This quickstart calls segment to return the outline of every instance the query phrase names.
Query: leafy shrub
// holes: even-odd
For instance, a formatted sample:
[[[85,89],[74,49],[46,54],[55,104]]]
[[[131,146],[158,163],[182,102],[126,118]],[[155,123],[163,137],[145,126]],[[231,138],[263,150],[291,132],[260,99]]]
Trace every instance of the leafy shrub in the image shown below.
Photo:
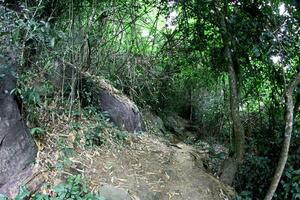
[[[285,170],[277,191],[276,194],[276,198],[273,199],[300,199],[300,149],[299,144],[295,143],[293,143]]]
[[[212,144],[207,143],[200,140],[198,140],[194,145],[197,147],[208,151],[208,154],[209,156],[203,159],[203,163],[205,168],[209,170],[211,173],[216,174],[220,174],[221,170],[222,164],[227,157],[228,157],[228,152],[224,149],[217,150],[215,146]]]
[[[94,118],[96,121],[88,125],[88,130],[84,133],[85,139],[85,146],[87,147],[100,146],[104,144],[108,141],[109,138],[120,145],[125,141],[126,141],[128,136],[128,132],[120,130],[111,123],[109,121],[109,114],[106,112],[101,112],[96,108],[92,106],[89,106],[84,108],[83,113],[84,117],[90,118]],[[106,134],[105,131],[108,131]],[[114,129],[111,128],[115,127]]]
[[[81,126],[80,123],[73,121],[71,121],[69,125],[71,131],[72,130],[76,131],[80,130]]]
[[[247,191],[244,191],[242,192],[233,199],[236,200],[252,200],[252,198],[251,194],[252,196],[251,192]]]
[[[121,145],[125,143],[124,142],[128,139],[128,132],[124,131],[116,131],[115,133],[114,131],[113,137],[114,141]]]
[[[294,168],[290,166],[289,168],[285,170],[284,174],[283,179],[280,184],[281,184],[283,191],[280,193],[276,195],[280,198],[277,199],[300,199],[300,170],[292,169]]]
[[[99,197],[96,196],[89,192],[86,184],[84,183],[83,182],[81,176],[77,175],[78,176],[70,176],[65,183],[60,184],[53,188],[56,195],[56,198],[54,199],[67,199],[90,200],[104,200],[103,198]],[[43,199],[41,198],[35,198],[38,199]],[[50,199],[48,198],[43,198],[46,199]]]
[[[22,111],[24,112],[25,110],[26,120],[29,122],[33,124],[38,125],[39,113],[39,109],[41,106],[41,101],[39,93],[37,92],[35,88],[31,87],[23,86],[19,86],[21,87],[18,87],[12,91],[15,95],[20,97],[24,106],[22,106]]]
[[[281,138],[279,138],[272,143],[267,143],[268,138],[262,139],[260,135],[256,134],[256,138],[251,140],[254,144],[250,144],[257,148],[255,154],[254,149],[245,156],[245,161],[241,167],[239,172],[235,181],[235,185],[236,189],[239,193],[241,198],[244,199],[251,197],[250,199],[262,199],[264,195],[268,188],[272,178],[278,161],[277,158],[277,154],[280,150],[282,142]],[[300,199],[300,150],[297,131],[294,133],[292,141],[287,163],[284,171],[279,185],[274,196],[274,199],[281,200]],[[243,195],[246,194],[247,198]]]
[[[102,134],[103,127],[101,125],[97,125],[97,126],[93,128],[89,128],[87,132],[85,134],[85,145],[88,147],[96,146],[100,146],[105,143],[105,139]]]
[[[44,80],[40,78],[37,72],[30,71],[23,74],[19,76],[18,83],[17,87],[10,92],[19,98],[22,104],[21,109],[22,114],[25,118],[32,128],[35,127],[40,127],[33,130],[34,134],[43,135],[39,133],[46,132],[42,131],[44,125],[41,121],[41,116],[47,112],[47,104],[53,100],[49,98],[51,93],[52,95],[53,87],[49,82]]]
[[[50,196],[50,195],[39,193],[36,194],[31,197],[32,200],[62,200],[66,199],[71,200],[105,200],[104,198],[99,196],[95,195],[88,191],[88,187],[87,186],[83,181],[81,177],[82,176],[76,175],[78,176],[71,176],[67,178],[66,182],[60,184],[51,189],[52,191],[53,189],[54,194]],[[22,200],[27,199],[30,197],[30,193],[27,189],[26,187],[21,187],[19,193],[15,198],[15,200]],[[0,200],[8,200],[4,196],[0,196]]]
[[[30,130],[31,135],[37,138],[42,138],[45,134],[46,133],[45,129],[44,129],[40,127],[35,127]]]
[[[250,194],[254,195],[252,199],[262,198],[268,186],[270,178],[271,178],[273,174],[272,175],[273,169],[271,165],[270,166],[271,160],[267,157],[250,154],[246,154],[245,156],[245,160],[243,164],[240,168],[235,181],[235,187],[238,191],[248,194],[247,196],[250,196]],[[248,192],[245,192],[249,190],[249,195]]]

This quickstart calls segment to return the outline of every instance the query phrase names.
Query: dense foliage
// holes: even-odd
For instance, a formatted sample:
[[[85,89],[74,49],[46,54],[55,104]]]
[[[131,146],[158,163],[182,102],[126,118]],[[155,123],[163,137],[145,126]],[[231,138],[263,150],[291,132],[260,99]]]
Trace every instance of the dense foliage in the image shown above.
[[[89,90],[81,90],[80,72],[87,72],[96,76],[103,76],[142,107],[149,109],[162,116],[170,111],[176,113],[196,126],[199,135],[222,141],[234,153],[232,118],[230,111],[231,94],[224,41],[221,15],[226,19],[227,35],[230,39],[230,49],[234,69],[236,73],[240,115],[246,138],[245,147],[247,152],[235,178],[234,186],[242,199],[262,199],[266,193],[278,161],[283,140],[285,117],[284,91],[300,67],[299,59],[300,45],[300,18],[299,1],[255,0],[213,1],[209,0],[175,1],[146,0],[142,1],[128,0],[107,0],[103,1],[87,0],[70,0],[66,1],[50,0],[39,1],[29,0],[27,1],[0,1],[2,6],[0,37],[8,36],[17,49],[20,68],[18,88],[14,91],[22,100],[24,114],[32,129],[32,133],[41,138],[45,128],[39,121],[39,115],[51,116],[51,103],[66,105],[70,114],[83,103],[90,104]],[[295,122],[288,162],[274,199],[300,199],[300,120],[299,116],[300,90],[298,85],[295,101]],[[87,146],[100,145],[104,142],[98,134],[99,127],[89,129],[86,135]],[[5,24],[12,18],[16,19],[14,24]],[[60,69],[61,64],[73,67]],[[229,4],[223,9],[224,2]]]
[[[61,200],[65,199],[84,200],[106,200],[100,196],[95,195],[89,192],[86,184],[82,182],[82,178],[78,175],[76,176],[71,176],[67,178],[66,182],[62,183],[58,185],[53,188],[47,188],[52,190],[54,194],[54,195],[50,196],[40,193],[35,194],[31,199],[36,200]],[[26,187],[21,187],[19,193],[15,198],[15,200],[20,200],[27,199],[31,197],[31,193],[29,191]],[[6,200],[5,196],[0,196],[0,200]]]

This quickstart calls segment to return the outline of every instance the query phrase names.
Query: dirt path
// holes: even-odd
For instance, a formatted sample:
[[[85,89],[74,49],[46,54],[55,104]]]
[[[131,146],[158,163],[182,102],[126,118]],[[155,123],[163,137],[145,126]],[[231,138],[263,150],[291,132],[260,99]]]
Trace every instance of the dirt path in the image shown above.
[[[117,150],[103,150],[95,152],[93,156],[84,158],[82,161],[86,166],[84,170],[84,176],[94,190],[98,190],[104,184],[109,184],[121,188],[126,189],[132,197],[132,199],[149,200],[209,200],[228,199],[233,193],[232,189],[219,182],[217,179],[205,172],[202,166],[201,158],[204,156],[201,152],[197,152],[194,148],[183,143],[173,145],[167,145],[167,141],[157,137],[145,135],[141,137],[131,137],[128,147]]]
[[[37,165],[41,168],[47,168],[51,167],[45,181],[51,185],[56,185],[62,181],[68,176],[78,174],[82,175],[84,179],[92,191],[97,192],[103,189],[103,185],[107,185],[122,189],[128,192],[132,200],[219,200],[230,199],[230,195],[234,195],[233,189],[223,184],[211,175],[206,172],[202,164],[203,157],[206,156],[205,152],[180,142],[176,144],[170,144],[170,141],[160,136],[145,133],[139,136],[130,134],[128,139],[123,141],[123,147],[110,140],[104,145],[87,149],[84,146],[85,142],[84,137],[86,130],[74,131],[70,131],[69,127],[65,125],[67,120],[63,118],[48,135],[47,139],[39,147],[40,151],[37,161]],[[107,128],[102,130],[105,136],[110,136],[118,130],[112,128]],[[91,119],[81,120],[80,128],[92,123]],[[76,141],[76,134],[79,134],[80,141]],[[80,142],[74,147],[74,141]],[[51,191],[46,190],[45,193],[51,193]]]

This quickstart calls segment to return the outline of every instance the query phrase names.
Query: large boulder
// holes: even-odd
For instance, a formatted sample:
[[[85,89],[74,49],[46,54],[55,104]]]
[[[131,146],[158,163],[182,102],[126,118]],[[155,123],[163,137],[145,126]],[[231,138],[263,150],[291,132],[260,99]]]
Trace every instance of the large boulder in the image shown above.
[[[72,73],[79,74],[76,81],[80,82],[80,95],[83,102],[84,106],[89,106],[92,104],[103,112],[107,113],[112,122],[116,125],[121,129],[130,132],[134,132],[145,131],[145,126],[143,121],[142,116],[136,104],[106,81],[105,79],[97,76],[94,76],[86,72],[81,71],[80,73],[78,72],[78,68],[74,65],[60,59],[54,60],[52,71],[45,77],[53,84],[54,88],[59,89],[63,87],[71,87],[72,83]],[[75,84],[76,86],[79,84]]]
[[[83,87],[88,87],[87,91],[90,91],[92,94],[92,101],[96,107],[97,107],[103,112],[107,113],[112,122],[116,124],[120,129],[125,130],[129,132],[134,132],[145,131],[145,126],[143,121],[142,116],[136,104],[118,90],[111,85],[105,80],[101,78],[93,78],[97,80],[92,80],[88,77],[83,81]]]
[[[8,182],[12,180],[11,179],[24,170],[33,162],[35,158],[37,153],[37,149],[35,143],[30,134],[22,118],[17,104],[14,98],[11,94],[11,90],[16,87],[16,79],[14,75],[15,71],[14,66],[8,58],[2,58],[0,62],[0,121],[0,188]],[[0,189],[0,193],[6,193],[6,191]]]

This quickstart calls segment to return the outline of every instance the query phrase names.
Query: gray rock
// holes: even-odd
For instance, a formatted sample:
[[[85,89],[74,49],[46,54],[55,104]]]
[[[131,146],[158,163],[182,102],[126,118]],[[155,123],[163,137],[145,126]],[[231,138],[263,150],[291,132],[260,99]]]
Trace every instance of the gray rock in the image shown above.
[[[131,198],[127,191],[123,189],[114,187],[115,186],[109,185],[105,185],[100,188],[100,195],[106,199],[107,200],[131,200]]]
[[[35,158],[37,153],[37,149],[35,143],[32,138],[25,124],[22,119],[18,106],[14,98],[10,93],[11,89],[15,88],[16,83],[16,79],[9,70],[3,70],[3,68],[10,65],[3,65],[5,64],[2,59],[0,68],[2,71],[2,75],[0,81],[0,188],[9,181],[11,181],[14,176],[20,173],[27,168],[29,164],[33,162]],[[13,71],[15,69],[7,68]],[[1,190],[4,194],[6,192]]]
[[[23,185],[23,181],[25,180],[32,175],[32,170],[31,168],[27,168],[20,173],[16,175],[15,175],[7,182],[0,188],[0,194],[4,195],[6,197],[12,198],[12,199],[17,195],[19,191],[19,187]]]
[[[0,56],[0,93],[10,93],[16,86],[17,81],[16,78],[16,68],[14,64],[12,63],[15,62],[6,55],[5,56],[1,55]]]
[[[111,120],[116,125],[121,129],[130,132],[134,132],[145,131],[145,126],[142,117],[138,108],[134,102],[124,95],[105,80],[101,78],[97,77],[90,77],[93,75],[84,72],[80,74],[80,79],[81,87],[80,91],[84,106],[89,106],[92,104],[103,112],[107,112]],[[61,60],[55,60],[54,62],[52,71],[48,74],[46,78],[53,84],[54,88],[59,89],[63,87],[70,87],[72,77],[72,73],[78,73],[76,68],[69,63],[65,63]],[[88,98],[92,99],[84,103],[85,99],[83,98]],[[86,93],[91,93],[89,97],[85,97]]]
[[[92,97],[94,99],[93,102],[101,111],[108,113],[109,116],[112,122],[114,122],[120,129],[125,130],[129,132],[134,132],[145,131],[145,127],[143,119],[141,114],[136,104],[107,82],[103,79],[97,81],[97,83],[90,80],[84,80],[85,84],[89,85],[93,85],[93,88],[88,89],[93,92]]]
[[[224,183],[228,185],[232,185],[234,178],[234,174],[236,174],[237,170],[237,161],[233,158],[228,157],[223,163],[222,170],[222,172],[220,178],[220,180]]]
[[[104,90],[99,91],[100,106],[103,111],[104,111],[108,112],[113,122],[119,127],[129,132],[145,131],[144,126],[141,115],[140,114],[138,109],[135,104],[134,104],[127,99],[119,95],[113,94],[108,91]],[[120,97],[122,98],[117,98]]]

